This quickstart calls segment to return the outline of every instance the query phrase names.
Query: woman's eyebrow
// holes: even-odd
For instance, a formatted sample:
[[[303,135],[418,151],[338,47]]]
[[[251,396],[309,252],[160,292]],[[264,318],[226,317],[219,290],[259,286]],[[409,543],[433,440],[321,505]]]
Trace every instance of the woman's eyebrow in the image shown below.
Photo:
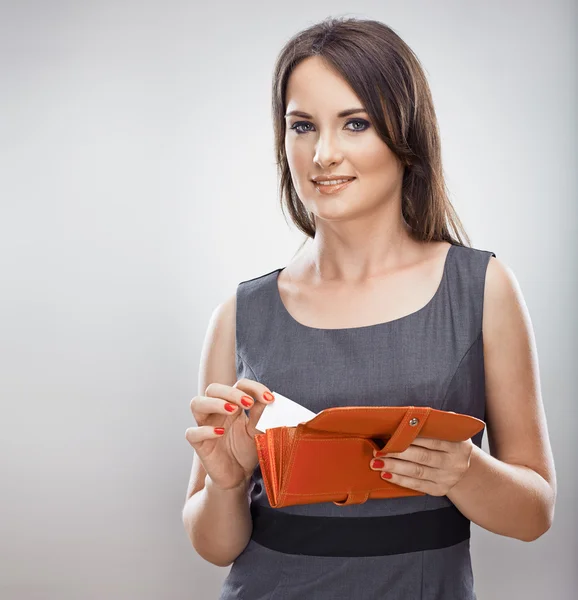
[[[352,109],[347,109],[338,113],[336,116],[340,118],[349,116],[353,114],[360,113],[366,113],[367,111],[362,108],[350,108]],[[285,115],[285,118],[291,116],[298,116],[304,118],[312,119],[313,117],[309,114],[298,110],[294,110],[289,112]]]

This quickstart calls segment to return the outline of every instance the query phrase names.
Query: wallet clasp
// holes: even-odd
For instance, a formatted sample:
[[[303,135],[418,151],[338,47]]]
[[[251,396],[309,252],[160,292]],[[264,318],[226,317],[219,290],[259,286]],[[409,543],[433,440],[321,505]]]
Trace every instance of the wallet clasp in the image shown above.
[[[393,434],[382,449],[375,452],[375,457],[381,457],[391,452],[403,452],[415,439],[425,424],[431,411],[431,407],[425,407],[409,406],[403,418]]]

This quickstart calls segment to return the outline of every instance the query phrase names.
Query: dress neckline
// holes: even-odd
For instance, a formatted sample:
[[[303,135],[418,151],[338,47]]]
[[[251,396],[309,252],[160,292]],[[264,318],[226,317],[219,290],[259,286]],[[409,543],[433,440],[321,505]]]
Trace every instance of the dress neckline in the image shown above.
[[[413,312],[395,319],[384,322],[362,326],[343,328],[319,328],[306,325],[296,320],[289,312],[284,304],[279,291],[278,280],[279,274],[285,267],[274,270],[272,279],[275,302],[280,312],[285,318],[289,322],[302,329],[311,331],[328,332],[367,331],[371,329],[382,328],[410,320],[426,312],[437,301],[446,282],[450,257],[456,244],[451,244],[446,254],[441,280],[432,298],[421,308]]]

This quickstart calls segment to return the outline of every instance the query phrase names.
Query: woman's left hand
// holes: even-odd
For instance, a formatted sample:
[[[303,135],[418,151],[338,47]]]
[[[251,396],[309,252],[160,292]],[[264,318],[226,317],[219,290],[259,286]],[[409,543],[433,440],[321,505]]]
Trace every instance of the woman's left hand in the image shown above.
[[[434,496],[444,496],[456,485],[469,469],[473,445],[471,438],[462,442],[453,442],[417,436],[404,452],[397,453],[393,452],[379,458],[373,458],[370,462],[370,467],[374,470],[383,472],[379,475],[386,481]],[[385,472],[391,474],[391,478],[384,477]],[[379,461],[383,461],[383,466],[379,466]]]

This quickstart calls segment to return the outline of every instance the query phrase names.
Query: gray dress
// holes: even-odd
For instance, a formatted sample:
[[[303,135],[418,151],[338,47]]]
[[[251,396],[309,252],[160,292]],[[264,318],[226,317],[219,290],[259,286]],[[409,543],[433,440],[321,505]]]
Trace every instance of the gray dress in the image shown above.
[[[487,264],[494,253],[455,244],[448,249],[441,283],[433,298],[422,309],[393,321],[368,326],[340,329],[319,329],[300,324],[287,311],[278,292],[277,278],[281,269],[240,283],[237,288],[236,355],[237,377],[259,381],[317,413],[326,408],[338,406],[416,405],[463,413],[485,420],[485,388],[482,331],[483,296]],[[252,476],[250,492],[254,529],[250,542],[233,563],[221,589],[220,600],[476,600],[470,554],[470,523],[447,498],[427,495],[387,499],[370,499],[364,503],[341,506],[328,502],[271,509],[258,465]],[[483,430],[471,439],[481,448]]]

